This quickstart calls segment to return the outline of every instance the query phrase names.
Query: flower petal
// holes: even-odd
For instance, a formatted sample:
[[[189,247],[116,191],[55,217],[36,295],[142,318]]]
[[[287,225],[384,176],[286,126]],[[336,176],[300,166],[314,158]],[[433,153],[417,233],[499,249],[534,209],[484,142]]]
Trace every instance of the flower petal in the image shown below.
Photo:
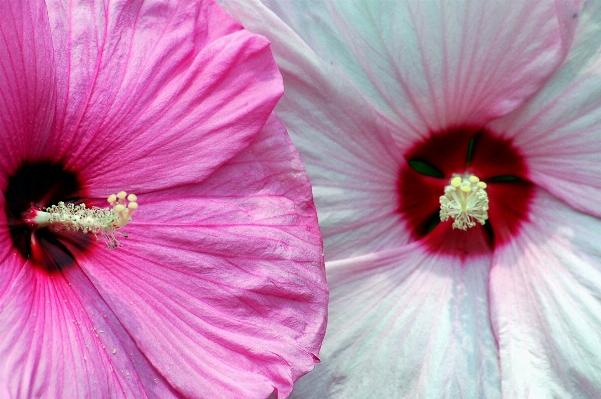
[[[491,305],[493,326],[499,345],[504,398],[596,397],[601,390],[601,304],[599,300],[599,288],[601,284],[601,223],[598,219],[576,212],[544,191],[539,190],[532,206],[531,223],[525,225],[521,234],[507,246],[496,251],[491,272]]]
[[[253,9],[253,5],[245,3],[227,3],[232,7],[229,11],[238,16],[244,15],[246,25],[272,35],[274,52],[279,53],[280,67],[289,72],[285,81],[287,93],[278,104],[277,113],[284,120],[294,142],[301,153],[312,183],[321,227],[324,237],[325,253],[328,260],[368,253],[404,244],[410,239],[398,215],[398,174],[402,158],[393,140],[391,130],[373,111],[374,105],[366,101],[356,86],[331,65],[320,60],[308,45],[280,20],[261,5],[257,4],[258,10]],[[264,26],[274,27],[269,32],[265,31]]]
[[[43,148],[51,127],[56,99],[53,51],[53,44],[45,5],[43,1],[20,1],[1,2],[0,7],[0,68],[0,166],[5,170],[14,170],[17,162],[27,155],[24,150],[31,144]]]
[[[601,1],[588,1],[579,15],[580,21],[573,46],[565,63],[541,91],[519,110],[503,119],[493,123],[494,128],[514,138],[514,143],[523,153],[529,164],[531,180],[579,210],[601,217],[601,208],[598,203],[601,192],[601,110],[601,43],[598,39],[601,34]]]
[[[329,64],[358,85],[363,95],[398,128],[396,135],[400,143],[408,135],[440,129],[459,124],[473,124],[478,126],[514,110],[539,89],[564,59],[569,49],[576,24],[573,14],[578,12],[578,6],[571,1],[555,0],[533,2],[511,1],[447,2],[442,0],[422,2],[409,0],[397,2],[391,7],[389,2],[311,1],[253,0],[223,0],[224,7],[247,28],[264,35],[274,43],[274,51],[286,83],[287,96],[303,95],[288,89],[291,81],[302,80],[303,69],[294,67],[290,61],[303,49],[295,43],[302,39],[325,66]]]
[[[244,30],[211,0],[190,2],[186,1],[71,2],[51,0],[49,10],[59,68],[61,93],[52,145],[45,150],[48,157],[69,159],[67,167],[79,170],[89,187],[90,194],[103,196],[124,188],[139,192],[202,180],[220,165],[244,148],[261,129],[282,93],[282,82],[266,40]]]
[[[334,262],[328,262],[327,267],[331,296],[328,329],[321,354],[322,364],[296,384],[293,398],[500,398],[500,382],[496,347],[488,316],[487,286],[490,256],[474,257],[464,262],[457,257],[436,256],[422,250],[419,242],[402,248]]]
[[[506,54],[512,52],[502,48],[478,47],[480,42],[465,31],[465,49],[457,37],[463,29],[480,29],[472,23],[447,25],[434,23],[424,24],[424,35],[434,35],[437,27],[457,29],[448,35],[458,47],[447,47],[448,56],[476,52],[473,71],[468,63],[447,65],[431,64],[432,70],[450,67],[450,71],[432,74],[438,77],[460,75],[451,82],[458,88],[449,92],[448,110],[455,120],[429,122],[428,112],[435,112],[435,100],[421,100],[415,103],[429,109],[407,117],[413,107],[404,100],[419,83],[417,79],[404,86],[396,80],[415,66],[410,61],[423,62],[419,56],[411,56],[410,49],[398,50],[395,46],[405,46],[405,37],[418,39],[407,22],[421,17],[428,21],[442,17],[434,10],[418,10],[408,16],[411,7],[429,3],[409,2],[389,10],[375,1],[360,5],[350,2],[325,2],[322,7],[302,5],[304,11],[294,12],[299,3],[291,2],[279,6],[267,1],[268,7],[255,0],[226,0],[225,8],[248,27],[270,38],[285,81],[286,93],[276,108],[302,155],[312,182],[324,240],[326,260],[343,259],[405,244],[410,240],[405,224],[399,218],[398,172],[405,161],[401,155],[432,128],[453,122],[478,123],[510,111],[543,83],[540,79],[550,74],[549,52],[557,55],[556,65],[564,52],[563,46],[569,46],[568,33],[562,41],[554,3],[526,3],[536,8],[536,17],[526,24],[522,22],[520,7],[527,7],[522,2],[513,10],[520,18],[505,26],[502,18],[483,25],[481,29],[499,29],[497,38],[522,54],[513,58],[518,64],[508,66]],[[486,7],[513,7],[502,2],[479,2],[474,9],[445,10],[456,19],[492,15],[495,11]],[[431,95],[437,100],[447,98],[436,91],[445,85],[437,84],[434,92],[416,94],[416,98],[424,99]],[[384,31],[379,37],[376,31],[388,26],[400,29],[396,34],[404,40],[391,40],[394,32]],[[538,26],[528,24],[544,25],[558,34],[539,35]],[[455,95],[459,88],[474,92],[464,96],[465,102],[458,101]],[[501,80],[508,92],[499,92],[490,80]],[[520,32],[533,42],[516,42],[513,35]],[[391,112],[384,112],[380,97],[390,104]],[[430,49],[429,45],[415,51],[436,51],[443,43]],[[487,116],[480,121],[469,119],[475,114]],[[372,83],[380,90],[377,94],[369,87]],[[420,66],[411,73],[428,70]],[[491,110],[506,107],[503,113]],[[486,67],[487,62],[494,64],[496,68]],[[526,52],[519,46],[529,46]],[[503,62],[494,57],[502,56]]]
[[[321,227],[324,238],[325,253],[328,260],[364,254],[404,244],[410,239],[398,214],[399,201],[398,184],[398,174],[402,158],[388,130],[362,99],[359,93],[353,96],[350,86],[330,84],[305,87],[313,92],[312,96],[286,97],[279,105],[278,112],[287,122],[289,131],[297,147],[301,153],[311,180]],[[307,114],[298,114],[302,108]]]
[[[136,220],[126,227],[130,238],[124,241],[123,248],[111,252],[99,247],[93,254],[76,253],[76,257],[142,351],[180,394],[192,398],[223,397],[265,398],[275,390],[279,397],[286,397],[291,390],[293,381],[312,369],[324,334],[327,303],[327,290],[323,266],[321,241],[308,181],[298,155],[286,135],[282,124],[274,116],[249,148],[221,168],[201,185],[180,187],[139,197],[140,208]]]
[[[131,398],[136,397],[161,398],[175,398],[174,392],[144,357],[87,278],[77,266],[51,276],[28,263],[24,263],[19,255],[15,253],[2,262],[3,270],[10,269],[17,271],[8,289],[0,293],[0,393],[7,398],[41,397],[46,398]]]

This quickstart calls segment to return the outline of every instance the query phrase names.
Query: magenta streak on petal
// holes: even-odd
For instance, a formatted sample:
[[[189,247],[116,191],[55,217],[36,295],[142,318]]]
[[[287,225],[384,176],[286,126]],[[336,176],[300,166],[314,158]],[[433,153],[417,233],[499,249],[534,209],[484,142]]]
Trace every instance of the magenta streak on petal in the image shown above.
[[[408,225],[414,240],[423,240],[426,246],[435,252],[442,252],[460,256],[480,254],[505,243],[517,234],[522,223],[528,218],[530,202],[533,194],[533,187],[528,178],[526,162],[510,141],[499,137],[489,130],[470,127],[459,127],[440,132],[432,132],[427,139],[415,144],[405,155],[407,162],[417,160],[431,165],[443,174],[443,178],[427,176],[416,171],[407,163],[401,166],[399,177],[399,189],[400,197],[399,212]],[[460,174],[472,173],[488,184],[487,190],[489,198],[489,229],[479,225],[467,231],[455,230],[451,228],[451,221],[440,223],[429,232],[428,225],[436,219],[440,208],[439,199],[454,173]],[[489,180],[500,176],[513,176],[519,180],[508,182],[495,182]],[[473,137],[473,150],[471,158],[467,163],[468,148]]]

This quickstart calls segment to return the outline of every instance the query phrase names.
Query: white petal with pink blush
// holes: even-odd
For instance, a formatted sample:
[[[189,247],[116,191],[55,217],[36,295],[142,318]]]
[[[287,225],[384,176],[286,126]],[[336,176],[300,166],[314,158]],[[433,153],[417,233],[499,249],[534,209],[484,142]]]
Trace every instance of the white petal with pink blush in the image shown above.
[[[601,217],[601,206],[599,202],[601,195],[601,113],[601,45],[598,39],[601,34],[601,1],[587,1],[579,17],[581,22],[578,27],[573,46],[566,61],[539,93],[538,93],[522,107],[506,117],[494,122],[492,126],[501,131],[508,137],[512,137],[528,159],[533,180],[559,198],[579,210]]]
[[[487,292],[490,254],[464,261],[444,255],[433,256],[414,243],[401,248],[328,263],[328,280],[332,294],[330,301],[330,317],[322,354],[324,361],[316,366],[316,371],[302,378],[293,394],[293,398],[342,398],[357,399],[369,397],[388,398],[396,397],[461,398],[500,398],[499,371],[495,341],[488,319],[488,303]]]
[[[384,1],[304,1],[300,3],[293,0],[222,0],[226,10],[239,19],[252,31],[274,38],[281,34],[287,34],[279,45],[291,49],[286,53],[276,50],[276,57],[285,58],[278,64],[286,72],[297,72],[300,79],[303,68],[288,63],[295,52],[314,53],[326,64],[333,64],[339,74],[350,77],[374,108],[393,121],[400,131],[396,133],[398,141],[410,135],[419,134],[428,129],[438,129],[459,123],[482,124],[512,111],[538,90],[562,62],[569,49],[576,23],[572,16],[579,8],[570,1],[471,1],[450,2],[438,0],[426,1],[399,1],[394,4]],[[282,31],[275,19],[280,19],[295,35]],[[296,45],[296,41],[304,41],[309,48]]]
[[[601,317],[601,306],[599,290],[601,286],[601,220],[576,211],[543,190],[539,190],[534,200],[531,222],[511,244],[495,253],[490,283],[491,309],[491,320],[499,346],[499,355],[502,369],[504,398],[538,397],[565,397],[594,398],[601,390]]]

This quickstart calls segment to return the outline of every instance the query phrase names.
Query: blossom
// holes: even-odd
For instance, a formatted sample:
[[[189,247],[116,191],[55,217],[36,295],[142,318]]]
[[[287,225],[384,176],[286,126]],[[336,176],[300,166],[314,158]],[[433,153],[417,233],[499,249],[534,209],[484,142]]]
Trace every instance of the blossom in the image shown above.
[[[320,356],[323,363],[296,385],[294,398],[523,398],[596,397],[601,390],[601,266],[601,90],[600,1],[561,1],[323,1],[227,0],[223,5],[244,26],[271,39],[284,79],[285,95],[276,108],[304,160],[312,183],[321,227],[331,299],[328,329]]]
[[[282,82],[266,39],[248,32],[211,1],[98,1],[20,0],[0,3],[0,181],[2,208],[0,215],[1,264],[0,283],[0,398],[231,398],[265,398],[275,391],[278,397],[287,397],[294,381],[313,367],[323,335],[327,296],[322,260],[322,245],[307,175],[282,123],[271,113],[282,92]]]

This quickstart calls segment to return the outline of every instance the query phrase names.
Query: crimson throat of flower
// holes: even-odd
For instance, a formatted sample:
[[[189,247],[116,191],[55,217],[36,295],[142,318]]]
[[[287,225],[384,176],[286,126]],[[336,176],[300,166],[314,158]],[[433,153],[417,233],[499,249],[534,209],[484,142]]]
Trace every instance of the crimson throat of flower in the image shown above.
[[[82,253],[91,250],[95,235],[96,240],[103,240],[110,249],[120,245],[115,234],[127,235],[118,231],[130,222],[133,214],[138,207],[136,195],[122,192],[107,197],[111,208],[101,208],[87,205],[83,199],[87,197],[78,172],[66,168],[63,162],[37,161],[25,161],[7,179],[8,183],[4,193],[7,225],[13,245],[26,262],[48,273],[58,272],[75,264],[74,252]]]
[[[399,199],[398,211],[407,225],[414,240],[422,242],[427,249],[433,252],[464,256],[476,255],[487,252],[510,241],[519,231],[522,224],[528,218],[530,202],[533,194],[533,186],[528,179],[528,172],[525,160],[511,141],[488,129],[465,126],[430,133],[425,140],[415,143],[405,155],[407,163],[401,166],[398,185]]]

